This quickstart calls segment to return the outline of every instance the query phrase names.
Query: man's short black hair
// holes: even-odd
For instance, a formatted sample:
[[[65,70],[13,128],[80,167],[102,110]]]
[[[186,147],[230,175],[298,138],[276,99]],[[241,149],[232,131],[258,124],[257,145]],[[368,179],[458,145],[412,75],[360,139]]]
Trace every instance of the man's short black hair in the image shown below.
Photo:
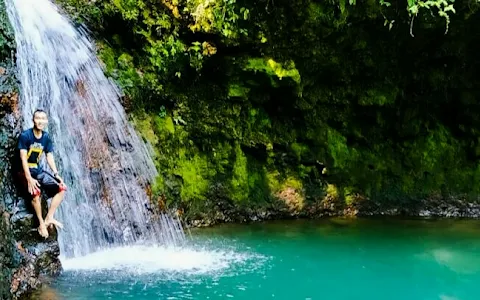
[[[38,113],[42,113],[42,112],[46,114],[48,113],[43,109],[39,108],[37,108],[33,113],[33,117],[35,117],[35,114]]]

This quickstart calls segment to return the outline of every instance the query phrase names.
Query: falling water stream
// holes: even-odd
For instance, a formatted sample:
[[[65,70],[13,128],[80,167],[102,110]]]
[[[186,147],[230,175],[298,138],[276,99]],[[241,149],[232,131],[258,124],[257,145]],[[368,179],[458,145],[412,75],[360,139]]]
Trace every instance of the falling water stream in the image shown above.
[[[177,245],[186,239],[179,221],[167,215],[152,213],[147,190],[149,183],[157,174],[148,147],[138,136],[130,124],[120,102],[120,92],[114,83],[105,76],[95,53],[94,45],[85,33],[75,28],[50,0],[5,0],[9,19],[14,29],[17,48],[16,57],[21,88],[20,107],[24,129],[32,127],[32,113],[37,108],[44,108],[49,116],[49,131],[54,143],[56,164],[68,187],[65,198],[57,213],[57,218],[66,225],[58,236],[62,255],[66,257],[77,257],[109,247],[130,245],[144,241],[159,244]]]

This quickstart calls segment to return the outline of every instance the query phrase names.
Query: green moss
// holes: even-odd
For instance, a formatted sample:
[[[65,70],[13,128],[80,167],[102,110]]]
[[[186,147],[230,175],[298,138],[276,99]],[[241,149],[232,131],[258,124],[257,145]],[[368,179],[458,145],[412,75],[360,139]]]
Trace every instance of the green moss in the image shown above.
[[[308,146],[309,145],[298,143],[293,143],[292,145],[291,143],[291,148],[294,153],[295,157],[299,160],[307,153],[311,150],[310,149]]]
[[[280,190],[281,188],[281,184],[279,180],[280,173],[277,171],[270,171],[272,172],[267,172],[267,176],[268,184],[272,192],[275,193],[275,192]]]
[[[115,72],[117,64],[116,61],[116,53],[113,48],[109,47],[105,44],[99,43],[100,53],[99,51],[99,56],[100,60],[104,63],[106,74],[110,76],[115,76],[114,72]]]
[[[299,179],[291,177],[289,177],[284,181],[283,186],[286,187],[290,187],[296,189],[297,191],[301,191],[303,187],[303,183]]]
[[[206,192],[209,186],[209,182],[208,178],[213,175],[215,171],[208,168],[208,162],[205,155],[197,154],[189,155],[185,149],[180,149],[178,154],[176,166],[173,171],[173,174],[181,177],[182,181],[181,192],[181,197],[183,201],[204,200],[205,198]]]
[[[274,60],[270,58],[249,58],[243,70],[261,71],[271,76],[275,76],[281,80],[281,79],[285,77],[290,78],[296,83],[300,83],[301,79],[299,71],[297,70],[293,61],[288,61],[283,64],[279,63]]]
[[[274,170],[267,173],[267,176],[269,187],[272,193],[276,193],[286,189],[288,188],[292,188],[298,191],[302,191],[303,187],[303,185],[302,181],[298,179],[291,175],[283,176],[278,170]]]
[[[91,1],[81,0],[59,0],[83,20],[87,20],[99,39],[99,52],[107,74],[118,82],[130,101],[136,128],[154,147],[156,164],[159,171],[156,193],[163,193],[172,204],[212,203],[219,199],[239,206],[269,203],[273,194],[288,188],[305,191],[306,199],[320,199],[323,192],[349,203],[357,192],[376,200],[421,199],[432,193],[451,195],[480,190],[478,161],[480,151],[479,90],[477,57],[474,50],[480,39],[472,33],[478,28],[478,2],[455,2],[456,14],[448,8],[451,3],[413,1],[394,3],[376,0],[360,1],[285,1],[273,4],[254,1],[164,1],[157,3],[139,0]],[[445,9],[454,24],[448,34],[444,34]],[[420,36],[414,39],[409,35],[412,24],[412,34]]]
[[[14,33],[12,28],[8,20],[7,12],[6,12],[4,0],[0,0],[0,62],[4,62],[11,57],[11,52],[15,47]]]
[[[231,183],[232,199],[239,202],[247,200],[249,195],[249,177],[247,165],[247,159],[241,149],[239,145],[236,145],[235,150],[235,161],[233,167],[232,178]]]
[[[165,127],[169,133],[174,134],[175,130],[174,124],[173,123],[173,119],[171,117],[167,116],[165,119]]]
[[[337,186],[333,184],[328,184],[327,186],[326,193],[328,196],[334,198],[332,199],[337,199],[340,195]]]
[[[370,106],[374,105],[377,106],[381,106],[394,104],[395,102],[398,91],[396,87],[392,87],[384,90],[378,89],[371,89],[366,91],[365,94],[361,95],[359,99],[359,105]]]
[[[154,181],[152,185],[152,193],[157,196],[160,195],[165,195],[167,188],[165,184],[165,178],[162,176],[157,176]],[[172,199],[168,199],[166,200],[170,200]]]
[[[343,168],[348,167],[349,162],[353,161],[357,159],[357,149],[348,147],[346,138],[337,131],[328,127],[327,132],[327,137],[329,153],[333,160],[333,167],[342,169]]]
[[[247,87],[243,86],[239,84],[231,84],[229,87],[228,92],[228,96],[231,97],[240,97],[245,98],[248,96],[248,92],[251,90]]]
[[[152,127],[152,116],[145,114],[141,114],[143,115],[136,114],[131,121],[135,128],[140,134],[144,139],[153,145],[157,145],[159,140],[153,128]]]
[[[320,3],[313,2],[309,2],[308,10],[309,16],[311,19],[315,21],[319,18],[324,15],[325,11],[325,6]]]
[[[140,13],[140,9],[142,9],[146,5],[142,2],[144,1],[134,0],[113,0],[112,3],[120,12],[122,12],[123,17],[127,20],[134,20],[138,19]]]
[[[175,133],[175,126],[173,120],[171,116],[168,115],[164,117],[156,116],[155,115],[154,122],[157,134],[158,135],[164,137],[164,139],[167,138],[166,135],[173,134]]]
[[[343,193],[345,197],[345,202],[347,205],[351,205],[354,201],[355,200],[355,196],[354,189],[350,187],[345,187]]]

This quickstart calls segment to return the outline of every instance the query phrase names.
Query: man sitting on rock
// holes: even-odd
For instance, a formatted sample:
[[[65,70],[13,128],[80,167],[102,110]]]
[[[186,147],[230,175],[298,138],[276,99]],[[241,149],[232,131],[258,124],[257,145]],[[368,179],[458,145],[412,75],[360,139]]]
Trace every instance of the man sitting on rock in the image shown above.
[[[65,186],[58,174],[53,155],[53,144],[48,133],[44,131],[48,123],[47,113],[44,110],[38,109],[33,113],[33,119],[34,127],[26,130],[19,135],[17,159],[17,179],[23,189],[22,194],[26,201],[30,198],[37,217],[39,221],[38,233],[46,239],[49,235],[47,227],[53,225],[62,228],[62,224],[54,219],[54,215],[57,208],[63,199],[65,191]],[[48,197],[53,197],[46,217],[43,219],[42,213],[40,188],[46,193]],[[46,153],[46,160],[53,173],[53,175],[43,170],[39,163],[43,153]]]

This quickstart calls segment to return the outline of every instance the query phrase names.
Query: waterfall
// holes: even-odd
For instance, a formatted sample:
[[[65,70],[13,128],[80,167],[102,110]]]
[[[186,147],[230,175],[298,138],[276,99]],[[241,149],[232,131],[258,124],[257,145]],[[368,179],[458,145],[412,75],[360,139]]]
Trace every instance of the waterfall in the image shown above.
[[[68,18],[61,14],[58,8],[48,0],[5,0],[8,16],[14,30],[17,48],[16,59],[21,86],[19,107],[21,112],[24,129],[33,127],[32,114],[37,107],[47,111],[49,118],[49,131],[55,147],[54,156],[61,175],[69,188],[56,216],[65,226],[58,238],[63,257],[79,256],[110,247],[144,242],[168,244],[180,244],[185,238],[180,222],[176,219],[164,214],[152,213],[148,190],[149,184],[157,175],[156,169],[147,146],[138,136],[127,120],[127,116],[120,102],[120,92],[116,85],[104,75],[102,67],[95,54],[94,45],[86,33],[75,28]]]

